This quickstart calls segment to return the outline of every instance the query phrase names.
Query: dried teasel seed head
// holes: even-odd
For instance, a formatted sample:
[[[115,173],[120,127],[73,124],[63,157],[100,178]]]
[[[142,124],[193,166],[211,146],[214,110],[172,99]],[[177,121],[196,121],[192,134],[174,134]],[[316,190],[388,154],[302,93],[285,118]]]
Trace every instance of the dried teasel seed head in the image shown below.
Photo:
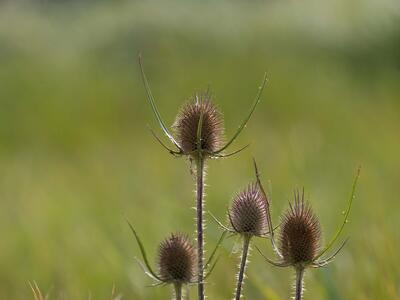
[[[159,275],[163,282],[170,283],[178,283],[183,284],[191,282],[195,275],[196,257],[194,248],[186,235],[181,234],[172,234],[160,244],[159,251]]]
[[[300,196],[299,192],[296,192],[294,205],[290,203],[290,207],[283,216],[280,233],[280,249],[284,262],[285,262],[296,267],[303,267],[313,262],[319,251],[321,234],[319,221],[309,205],[304,201],[304,193]]]
[[[241,234],[252,236],[259,236],[265,234],[268,226],[267,219],[267,201],[263,195],[258,185],[259,184],[251,184],[236,196],[229,211],[229,218],[234,231]]]
[[[176,135],[177,140],[185,154],[196,156],[200,150],[202,154],[207,156],[216,151],[222,146],[224,132],[223,119],[221,114],[212,102],[211,96],[207,91],[206,93],[198,94],[188,103],[184,105],[177,117],[173,125]],[[201,144],[199,148],[197,140],[198,126],[202,114],[201,139]]]

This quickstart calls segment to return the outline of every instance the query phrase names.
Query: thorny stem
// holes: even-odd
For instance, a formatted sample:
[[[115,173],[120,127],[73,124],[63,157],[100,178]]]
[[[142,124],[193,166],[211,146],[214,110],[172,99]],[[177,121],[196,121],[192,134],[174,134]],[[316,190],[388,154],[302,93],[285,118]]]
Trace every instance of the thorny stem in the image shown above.
[[[197,200],[197,205],[196,209],[197,217],[196,219],[197,223],[197,232],[198,268],[198,300],[204,300],[204,281],[203,283],[204,275],[204,269],[203,262],[204,258],[203,249],[204,245],[203,234],[203,206],[204,184],[204,159],[201,157],[199,157],[196,162],[197,163],[196,167],[197,171],[197,194],[196,192]]]
[[[178,283],[176,283],[174,284],[175,294],[175,299],[178,300],[182,300],[182,284]]]
[[[247,236],[244,236],[243,247],[241,260],[239,273],[238,275],[236,291],[235,296],[235,300],[239,300],[241,298],[241,294],[244,277],[248,254],[250,242],[251,237]]]
[[[301,300],[302,298],[303,288],[303,284],[304,268],[300,268],[296,270],[296,278],[295,295],[295,300]]]

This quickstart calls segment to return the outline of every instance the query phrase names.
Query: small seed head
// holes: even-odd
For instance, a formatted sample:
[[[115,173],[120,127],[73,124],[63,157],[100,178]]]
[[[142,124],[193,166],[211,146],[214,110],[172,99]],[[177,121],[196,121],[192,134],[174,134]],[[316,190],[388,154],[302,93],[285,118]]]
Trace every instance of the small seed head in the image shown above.
[[[222,116],[215,106],[211,101],[211,95],[208,93],[198,94],[188,103],[184,105],[177,117],[173,125],[176,135],[177,140],[185,154],[196,156],[200,150],[201,153],[207,156],[219,149],[222,145],[224,132],[223,121]],[[201,144],[198,148],[198,140],[197,138],[198,126],[202,114],[201,139]]]
[[[296,267],[303,267],[313,262],[319,251],[321,234],[319,221],[309,205],[304,200],[304,192],[301,197],[298,191],[296,192],[294,205],[290,203],[290,207],[286,212],[283,217],[280,234],[280,250],[285,262]]]
[[[238,194],[233,200],[233,202],[229,212],[230,221],[234,231],[241,234],[253,236],[259,236],[265,234],[267,231],[267,210],[268,208],[267,201],[260,190],[259,186],[256,184],[250,184],[247,188]]]
[[[159,275],[162,280],[167,283],[178,283],[183,284],[191,282],[195,275],[196,256],[194,247],[189,241],[188,236],[181,234],[170,234],[172,235],[161,243],[159,249]]]

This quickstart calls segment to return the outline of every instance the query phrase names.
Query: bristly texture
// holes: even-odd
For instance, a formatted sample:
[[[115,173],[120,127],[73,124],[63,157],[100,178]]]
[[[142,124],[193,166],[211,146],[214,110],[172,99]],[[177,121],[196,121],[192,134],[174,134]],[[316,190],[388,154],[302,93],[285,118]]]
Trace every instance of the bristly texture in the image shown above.
[[[177,117],[173,125],[176,135],[177,140],[185,154],[190,155],[195,155],[200,150],[206,156],[218,150],[222,145],[224,132],[223,119],[221,114],[212,102],[211,96],[208,92],[200,94],[197,94],[192,101],[184,105]],[[197,141],[198,124],[200,120],[202,114],[201,139],[201,144],[198,148]]]
[[[229,212],[229,218],[234,231],[241,234],[252,236],[261,236],[266,234],[268,226],[267,219],[267,201],[263,195],[258,185],[259,184],[250,184],[247,188],[238,194],[234,199]]]
[[[196,272],[195,268],[196,264],[196,258],[194,246],[189,241],[187,236],[182,234],[171,234],[171,236],[162,242],[159,249],[159,275],[163,282],[170,283],[177,283],[184,284],[192,282]]]
[[[294,205],[290,203],[290,207],[283,217],[280,234],[280,249],[284,262],[295,267],[303,267],[312,263],[318,254],[320,243],[321,234],[319,221],[308,204],[304,201],[304,193],[300,196],[299,192],[296,192]]]

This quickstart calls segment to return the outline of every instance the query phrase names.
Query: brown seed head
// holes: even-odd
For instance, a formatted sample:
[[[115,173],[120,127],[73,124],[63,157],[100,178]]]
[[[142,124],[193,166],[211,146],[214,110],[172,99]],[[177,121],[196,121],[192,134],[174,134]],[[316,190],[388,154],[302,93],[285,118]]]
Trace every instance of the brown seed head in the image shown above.
[[[241,192],[234,198],[229,214],[231,225],[236,232],[243,234],[254,236],[259,236],[265,234],[267,231],[267,209],[268,209],[266,200],[259,188],[258,184],[250,184],[246,189]]]
[[[159,276],[164,282],[171,283],[175,283],[177,282],[182,284],[191,282],[194,277],[195,273],[196,260],[195,249],[189,241],[187,236],[182,234],[170,234],[172,235],[161,243],[159,249]]]
[[[301,197],[298,191],[295,194],[295,200],[294,205],[290,204],[290,208],[286,212],[283,217],[280,234],[280,250],[283,256],[284,262],[294,266],[303,266],[313,262],[314,258],[317,256],[320,245],[320,238],[321,236],[319,220],[313,212],[310,206],[304,201],[304,191]]]
[[[214,152],[220,148],[222,144],[224,131],[222,116],[215,106],[211,101],[211,96],[208,92],[206,93],[196,95],[192,101],[184,105],[177,117],[173,125],[176,135],[177,140],[185,154],[192,155],[198,154],[197,135],[198,125],[202,113],[201,140],[200,151],[206,155]]]

